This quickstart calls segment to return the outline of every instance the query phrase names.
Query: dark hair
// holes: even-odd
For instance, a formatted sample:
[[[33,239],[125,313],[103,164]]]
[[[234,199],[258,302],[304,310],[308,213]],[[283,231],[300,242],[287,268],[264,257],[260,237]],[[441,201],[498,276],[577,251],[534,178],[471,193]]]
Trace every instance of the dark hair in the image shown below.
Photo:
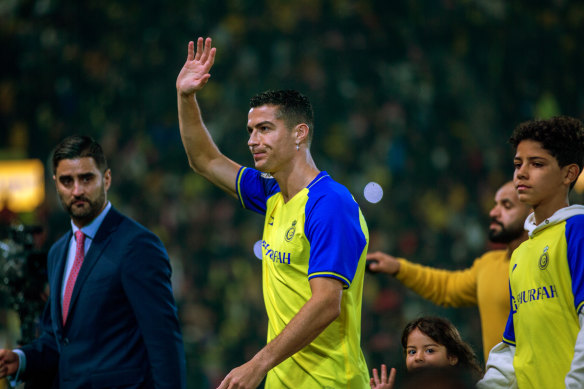
[[[561,168],[570,164],[577,164],[581,173],[584,163],[584,127],[581,121],[575,118],[566,116],[557,116],[549,119],[541,120],[534,120],[521,123],[515,128],[509,141],[516,150],[521,141],[526,140],[531,140],[536,141],[556,159]],[[572,183],[570,189],[574,186],[576,180]]]
[[[283,119],[287,127],[290,129],[299,124],[304,123],[309,127],[308,142],[312,141],[314,115],[312,106],[308,98],[299,92],[294,90],[270,90],[257,94],[250,99],[250,108],[253,108],[265,105],[273,105],[278,107],[277,118]]]
[[[58,165],[61,160],[68,159],[75,159],[88,157],[93,158],[98,168],[102,173],[108,169],[107,162],[101,147],[94,139],[88,136],[74,135],[66,138],[57,145],[53,151],[52,156],[53,173],[55,173]]]
[[[456,327],[448,320],[444,318],[432,316],[425,316],[414,320],[408,323],[403,331],[401,341],[404,351],[407,351],[407,344],[409,335],[417,328],[424,334],[446,348],[448,356],[455,356],[458,360],[456,367],[468,371],[478,379],[481,377],[483,372],[477,361],[475,353],[469,345],[463,341]]]

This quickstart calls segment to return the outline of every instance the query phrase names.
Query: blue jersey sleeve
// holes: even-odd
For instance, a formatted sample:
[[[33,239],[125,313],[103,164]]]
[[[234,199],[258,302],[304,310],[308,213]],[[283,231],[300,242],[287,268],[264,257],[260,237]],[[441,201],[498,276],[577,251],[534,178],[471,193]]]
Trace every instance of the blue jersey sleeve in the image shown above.
[[[567,258],[572,280],[572,290],[574,297],[574,303],[577,314],[580,314],[584,305],[584,215],[579,215],[572,217],[566,221]]]
[[[239,200],[242,207],[264,215],[266,211],[266,200],[274,194],[279,192],[279,187],[275,179],[266,177],[259,171],[251,168],[241,167],[237,175],[236,182],[236,188]]]
[[[510,301],[510,310],[508,318],[505,329],[503,335],[503,342],[511,345],[515,346],[516,343],[515,338],[515,334],[513,320],[513,316],[516,312],[517,306],[516,308],[515,299],[510,285],[509,283]]]
[[[309,192],[309,199],[306,210],[306,236],[310,243],[310,255],[308,271],[308,278],[321,277],[330,277],[339,279],[345,284],[345,288],[349,287],[354,277],[360,259],[367,244],[366,231],[361,227],[360,212],[359,207],[347,190],[339,184],[333,182],[334,186],[324,186],[326,193],[315,193]]]

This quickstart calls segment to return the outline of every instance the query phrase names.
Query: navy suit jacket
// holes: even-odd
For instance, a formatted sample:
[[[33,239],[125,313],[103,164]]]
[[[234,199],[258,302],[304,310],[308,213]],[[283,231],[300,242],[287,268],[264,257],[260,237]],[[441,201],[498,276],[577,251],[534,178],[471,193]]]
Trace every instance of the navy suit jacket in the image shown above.
[[[65,263],[72,232],[67,233],[52,246],[48,255],[48,275],[50,287],[50,296],[45,310],[42,333],[34,342],[21,348],[25,354],[27,363],[22,379],[51,371],[56,371],[55,386],[61,389],[104,388],[167,388],[177,389],[186,387],[186,367],[183,344],[170,280],[171,270],[168,256],[162,243],[157,236],[129,218],[121,214],[112,207],[104,219],[85,257],[73,291],[67,321],[63,327],[61,311],[61,293]]]

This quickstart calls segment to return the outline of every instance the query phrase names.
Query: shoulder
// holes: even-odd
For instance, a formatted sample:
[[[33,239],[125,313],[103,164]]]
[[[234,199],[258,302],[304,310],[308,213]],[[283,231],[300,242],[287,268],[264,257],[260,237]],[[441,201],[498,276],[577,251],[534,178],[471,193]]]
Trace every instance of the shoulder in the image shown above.
[[[565,236],[567,240],[569,245],[578,242],[577,245],[581,245],[584,240],[584,214],[580,214],[571,217],[566,220],[565,229]]]
[[[499,261],[506,260],[506,250],[490,250],[483,254],[481,257],[477,258],[477,261],[482,261],[486,262]]]
[[[308,187],[308,203],[314,205],[318,204],[321,205],[328,205],[332,207],[345,206],[354,207],[358,207],[358,206],[350,192],[345,186],[333,180],[326,172],[322,172]]]
[[[268,173],[264,173],[252,168],[246,167],[242,167],[239,171],[237,177],[237,186],[258,186],[263,188],[264,192],[268,193],[275,192],[279,191],[279,186],[276,180]]]
[[[70,231],[63,235],[54,243],[50,247],[48,255],[51,256],[55,253],[55,251],[62,249],[67,246],[72,235]]]
[[[143,244],[146,242],[151,242],[162,247],[162,243],[158,236],[141,224],[130,217],[123,214],[112,207],[109,213],[104,220],[100,228],[105,234],[112,233],[116,235],[116,240],[126,242],[126,244]]]
[[[113,237],[110,242],[108,250],[118,253],[121,260],[122,268],[126,274],[134,273],[143,275],[146,274],[155,274],[150,271],[155,269],[167,271],[169,264],[169,255],[161,239],[154,233],[147,228],[130,217],[119,213],[118,224],[116,229],[112,231]]]
[[[481,256],[476,259],[473,263],[471,268],[480,273],[489,273],[503,271],[507,272],[509,267],[510,259],[507,255],[507,250],[491,250],[486,252]]]
[[[309,186],[308,198],[305,210],[307,231],[313,231],[313,228],[323,227],[329,229],[335,226],[335,228],[351,230],[356,229],[364,233],[366,229],[366,223],[359,207],[352,195],[346,187],[336,182],[327,175]]]
[[[577,214],[579,215],[575,215],[566,220],[566,224],[569,226],[575,226],[580,227],[584,225],[584,214]]]

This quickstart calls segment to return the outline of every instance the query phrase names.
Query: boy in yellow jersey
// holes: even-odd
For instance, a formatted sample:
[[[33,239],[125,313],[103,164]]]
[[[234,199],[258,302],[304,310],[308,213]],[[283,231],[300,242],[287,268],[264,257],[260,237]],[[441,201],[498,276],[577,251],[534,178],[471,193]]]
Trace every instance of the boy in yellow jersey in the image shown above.
[[[262,249],[262,278],[264,299],[269,320],[267,343],[250,361],[232,370],[222,381],[220,388],[256,388],[266,376],[265,388],[369,388],[369,374],[360,345],[362,294],[366,253],[369,239],[366,223],[358,206],[346,188],[332,180],[328,174],[318,170],[310,154],[313,125],[312,107],[306,97],[295,91],[270,91],[259,94],[250,100],[247,128],[249,135],[248,146],[254,158],[255,168],[245,168],[227,158],[218,149],[204,125],[195,95],[208,82],[215,55],[210,39],[199,38],[195,52],[194,42],[189,42],[187,60],[176,81],[181,136],[191,166],[196,172],[239,200],[243,207],[265,215]]]
[[[568,194],[580,174],[584,161],[584,127],[579,120],[568,117],[556,117],[546,120],[532,121],[520,124],[514,131],[510,141],[516,150],[514,182],[520,201],[532,206],[534,211],[524,223],[530,238],[518,247],[512,255],[509,272],[511,300],[511,310],[502,341],[490,353],[485,376],[479,383],[478,388],[584,388],[584,314],[582,310],[584,299],[584,207],[580,205],[569,206]]]
[[[509,289],[508,285],[509,263],[512,252],[527,238],[527,233],[524,229],[524,222],[531,211],[530,207],[520,202],[515,190],[513,182],[509,181],[499,188],[495,195],[495,203],[489,214],[491,221],[489,228],[489,238],[491,242],[506,244],[506,250],[490,250],[475,260],[470,268],[455,271],[432,268],[413,263],[403,258],[398,258],[379,252],[369,253],[366,258],[372,261],[368,268],[374,272],[381,272],[392,275],[406,286],[421,296],[441,306],[452,307],[478,306],[481,321],[484,359],[486,363],[489,352],[501,339],[509,313]]]

